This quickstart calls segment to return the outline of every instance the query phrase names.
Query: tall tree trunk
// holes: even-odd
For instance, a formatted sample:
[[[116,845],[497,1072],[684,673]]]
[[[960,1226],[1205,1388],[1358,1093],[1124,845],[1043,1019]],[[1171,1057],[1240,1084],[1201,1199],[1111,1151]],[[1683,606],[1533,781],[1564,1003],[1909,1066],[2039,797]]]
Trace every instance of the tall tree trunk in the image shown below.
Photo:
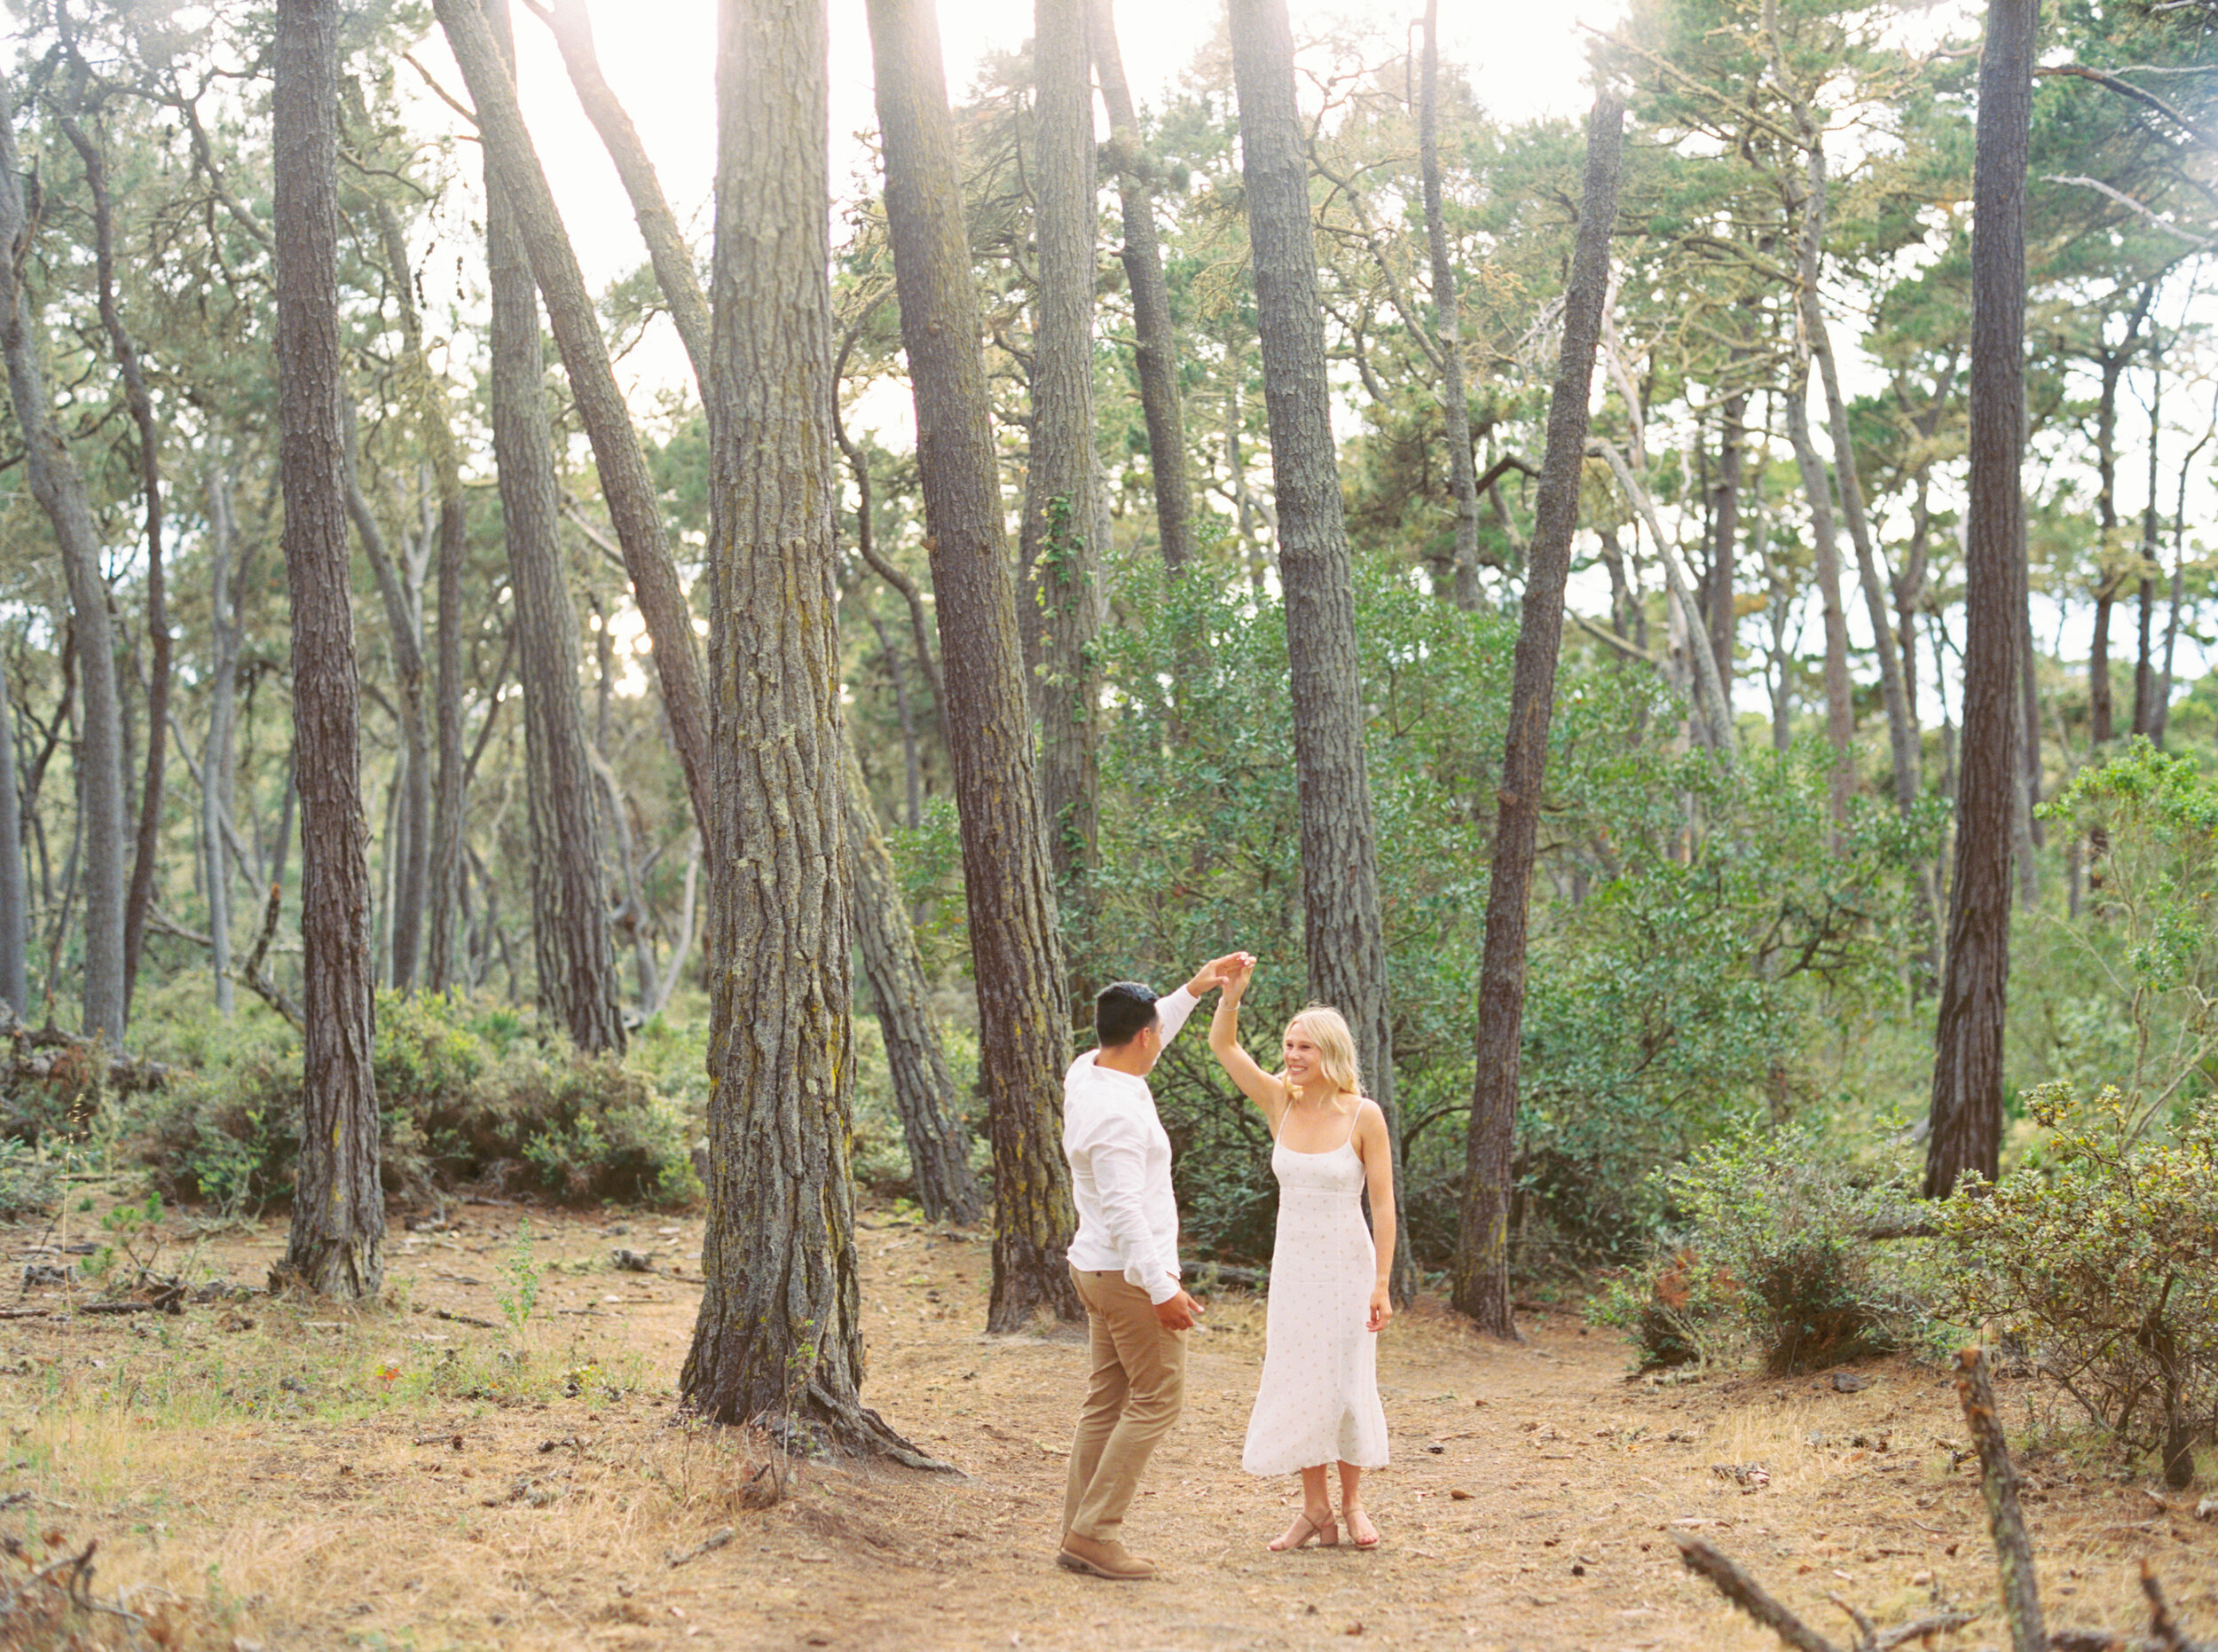
[[[433,699],[437,764],[429,798],[430,824],[424,854],[417,862],[423,877],[424,987],[441,993],[452,984],[455,917],[465,803],[461,656],[468,524],[458,452],[442,389],[431,373],[414,298],[415,285],[399,213],[389,201],[377,202],[379,232],[406,350],[405,381],[421,439],[429,454],[438,497],[437,571],[439,618]],[[420,640],[423,628],[419,601],[415,625]]]
[[[1811,511],[1823,633],[1822,678],[1826,702],[1826,734],[1834,756],[1829,776],[1829,812],[1836,850],[1857,784],[1852,688],[1848,669],[1845,620],[1841,591],[1840,569],[1829,477],[1813,442],[1807,411],[1808,363],[1806,358],[1794,368],[1785,398],[1786,424]]]
[[[1722,680],[1717,673],[1692,583],[1682,570],[1678,552],[1664,533],[1651,495],[1631,464],[1613,442],[1592,439],[1589,449],[1604,458],[1658,549],[1677,634],[1703,646],[1689,646],[1686,652],[1703,743],[1732,759],[1735,747],[1734,723]],[[1655,662],[1664,668],[1667,680],[1672,680],[1669,658]],[[1683,681],[1673,680],[1674,688],[1685,687]],[[1647,640],[1643,625],[1640,644]]]
[[[1292,35],[1285,0],[1231,0],[1229,9],[1248,216],[1289,649],[1309,983],[1312,997],[1341,1009],[1354,1033],[1365,1078],[1388,1123],[1396,1187],[1404,1185],[1384,937],[1365,759],[1349,554],[1333,440],[1302,116],[1296,105]],[[1395,1299],[1407,1300],[1416,1283],[1405,1223],[1400,1224],[1392,1272]]]
[[[712,369],[706,399],[711,434],[710,591],[714,821],[709,845],[712,1001],[709,1199],[703,1302],[680,1383],[688,1409],[720,1421],[793,1428],[922,1465],[925,1459],[861,1404],[861,1289],[848,1151],[852,1105],[851,934],[846,855],[832,499],[837,462],[829,421],[833,389],[830,291],[827,28],[823,0],[723,0],[720,8],[718,186]]]
[[[0,109],[0,248],[14,250],[0,259],[0,334],[30,488],[51,525],[69,593],[76,667],[83,685],[83,726],[75,756],[83,853],[85,919],[83,1031],[121,1048],[126,1037],[124,822],[121,701],[98,537],[81,472],[66,447],[55,421],[40,364],[42,329],[22,276],[20,257],[33,235],[22,193],[12,109]]]
[[[28,936],[28,898],[13,720],[6,693],[0,689],[0,998],[20,1022],[28,1019],[29,1012],[27,967]]]
[[[1515,1338],[1508,1263],[1508,1233],[1522,1007],[1525,1000],[1528,910],[1570,556],[1588,432],[1590,385],[1608,284],[1608,250],[1620,169],[1624,105],[1605,92],[1592,111],[1577,233],[1564,307],[1563,338],[1549,406],[1546,440],[1514,672],[1491,868],[1475,1037],[1476,1066],[1453,1291],[1453,1304],[1489,1336]]]
[[[1993,1180],[1999,1171],[2010,902],[2010,864],[2015,762],[2018,633],[2025,600],[2025,521],[2019,473],[2024,438],[2023,326],[2025,287],[2024,217],[2037,0],[1990,0],[1978,98],[1972,257],[1973,313],[1970,381],[1970,455],[1962,752],[1947,964],[1938,1019],[1925,1193],[1945,1197],[1968,1172]]]
[[[1065,973],[1025,688],[1013,583],[1006,552],[975,295],[934,5],[931,0],[870,0],[868,8],[885,158],[885,206],[917,421],[919,467],[940,627],[944,715],[962,834],[965,888],[979,1011],[982,1081],[987,1092],[995,1175],[994,1271],[988,1330],[1019,1330],[1042,1310],[1069,1319],[1081,1312],[1066,1261],[1075,1217],[1059,1137],[1060,1084],[1071,1051]]]
[[[2162,666],[2151,737],[2159,746],[2163,746],[2168,724],[2168,709],[2175,680],[2174,665],[2184,593],[2184,519],[2188,482],[2200,452],[2218,432],[2215,428],[2200,437],[2180,463],[2176,510],[2172,523],[2173,555]]]
[[[488,258],[491,290],[491,391],[494,439],[524,693],[532,929],[538,999],[545,1021],[562,1027],[580,1050],[622,1051],[626,1042],[602,863],[602,838],[579,698],[578,625],[563,572],[558,538],[559,505],[552,430],[546,405],[539,303],[506,178],[487,155]],[[505,63],[512,48],[507,0],[492,0],[486,16]]]
[[[389,984],[402,995],[414,991],[423,919],[423,899],[430,866],[431,770],[420,606],[404,583],[379,522],[360,486],[352,439],[349,439],[346,472],[346,506],[378,586],[390,634],[403,747],[398,774],[398,830],[387,836],[391,894],[386,909],[389,930]]]
[[[1192,499],[1177,370],[1176,343],[1155,218],[1155,169],[1146,158],[1121,60],[1111,0],[1089,0],[1089,44],[1112,135],[1105,154],[1118,176],[1124,242],[1120,254],[1129,289],[1136,337],[1135,363],[1147,433],[1159,540],[1167,570],[1176,577],[1194,555]]]
[[[1738,390],[1726,397],[1721,407],[1719,467],[1714,501],[1712,553],[1708,583],[1707,630],[1719,681],[1728,691],[1733,678],[1738,615],[1735,607],[1736,555],[1740,529],[1739,510],[1745,464],[1747,393]]]
[[[2161,358],[2156,356],[2157,340],[2151,339],[2151,355],[2155,358],[2154,378],[2149,410],[2151,428],[2148,446],[2148,486],[2136,560],[2138,570],[2138,625],[2133,733],[2151,737],[2156,724],[2157,673],[2154,658],[2154,617],[2156,602],[2156,574],[2161,566],[2159,552],[2160,417],[2162,386]]]
[[[319,1294],[374,1298],[381,1289],[384,1224],[372,1050],[373,1018],[366,836],[359,776],[358,681],[350,599],[337,275],[336,129],[341,6],[336,0],[279,0],[275,36],[274,145],[278,352],[286,556],[293,613],[292,658],[297,769],[302,808],[304,1061],[303,1119],[286,1271]]]
[[[2104,337],[2096,358],[2101,374],[2096,415],[2097,523],[2100,531],[2089,672],[2090,738],[2096,747],[2107,744],[2114,736],[2114,697],[2110,668],[2110,632],[2116,595],[2128,571],[2118,557],[2116,542],[2117,402],[2125,370],[2137,349],[2140,332],[2154,296],[2155,283],[2144,283],[2129,314],[2122,340],[2114,347]]]
[[[852,882],[854,932],[887,1055],[897,1113],[901,1115],[917,1203],[930,1220],[970,1223],[983,1215],[985,1200],[968,1164],[969,1132],[949,1107],[956,1090],[929,1004],[929,987],[891,858],[886,851],[861,772],[850,747],[845,763],[846,849]]]
[[[446,494],[446,478],[442,475],[437,570],[439,625],[434,689],[437,754],[428,903],[425,985],[429,991],[444,992],[453,984],[463,838],[466,823],[468,767],[463,742],[463,642],[468,523],[458,470],[454,492]]]
[[[236,1011],[231,954],[231,883],[224,848],[230,814],[238,657],[244,625],[232,589],[232,547],[235,532],[228,476],[219,462],[209,465],[208,485],[208,555],[210,575],[210,644],[208,728],[201,768],[201,836],[203,840],[211,967],[217,1012],[228,1021]]]
[[[1097,503],[1092,351],[1097,196],[1085,0],[1036,0],[1034,40],[1037,284],[1031,385],[1032,423],[1021,561],[1034,571],[1041,633],[1041,775],[1051,866],[1059,889],[1074,895],[1074,882],[1094,864],[1098,834],[1099,630],[1102,546],[1096,542]]]
[[[593,303],[521,114],[515,85],[476,0],[437,0],[436,9],[475,105],[487,159],[514,213],[596,461],[602,492],[649,638],[665,709],[701,830],[710,832],[708,710],[695,635],[682,584],[670,553],[654,484],[612,368]]]
[[[144,530],[147,550],[146,620],[148,636],[147,742],[131,876],[124,908],[122,985],[126,1017],[133,995],[153,893],[165,781],[172,649],[166,609],[160,435],[138,350],[123,324],[116,300],[111,201],[104,154],[75,118],[64,114],[59,122],[83,162],[93,210],[98,314],[117,362],[138,442],[141,489],[145,503]]]
[[[1840,387],[1820,287],[1820,271],[1830,193],[1823,135],[1805,93],[1792,79],[1778,30],[1777,0],[1765,0],[1763,14],[1775,78],[1789,98],[1806,158],[1797,286],[1805,350],[1818,368],[1835,457],[1835,474],[1843,518],[1856,559],[1879,669],[1883,701],[1887,715],[1896,806],[1906,815],[1914,808],[1919,787],[1915,728],[1889,616],[1888,592],[1865,509],[1847,410]]]
[[[2038,812],[2042,799],[2043,773],[2035,651],[2025,579],[2022,568],[2018,586],[2017,649],[2019,697],[2015,713],[2019,764],[2017,811],[2013,822],[2013,855],[2017,875],[2020,902],[2030,911],[2037,905],[2039,884],[2037,851],[2044,842],[2043,827]]]
[[[1437,0],[1425,0],[1420,94],[1420,137],[1421,182],[1442,376],[1442,391],[1455,521],[1454,539],[1455,600],[1459,608],[1471,612],[1480,606],[1478,525],[1479,511],[1462,358],[1459,293],[1445,224],[1439,151]]]

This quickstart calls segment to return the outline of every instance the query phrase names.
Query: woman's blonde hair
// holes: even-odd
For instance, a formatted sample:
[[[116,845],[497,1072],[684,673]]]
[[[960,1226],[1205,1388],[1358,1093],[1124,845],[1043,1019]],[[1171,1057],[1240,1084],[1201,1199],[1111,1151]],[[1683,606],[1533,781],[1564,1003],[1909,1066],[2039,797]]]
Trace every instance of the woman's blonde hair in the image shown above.
[[[1337,1093],[1362,1094],[1357,1055],[1351,1031],[1341,1012],[1330,1006],[1312,1004],[1295,1015],[1286,1026],[1286,1035],[1300,1028],[1318,1049],[1320,1071]],[[1283,1067],[1278,1075],[1283,1082],[1286,1074]]]

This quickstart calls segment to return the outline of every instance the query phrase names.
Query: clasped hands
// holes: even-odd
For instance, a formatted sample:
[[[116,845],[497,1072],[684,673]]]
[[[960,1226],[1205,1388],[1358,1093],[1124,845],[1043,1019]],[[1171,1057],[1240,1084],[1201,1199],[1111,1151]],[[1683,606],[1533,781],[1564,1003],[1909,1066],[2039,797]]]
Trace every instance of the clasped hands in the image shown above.
[[[1241,951],[1214,959],[1202,965],[1186,985],[1186,990],[1197,998],[1221,986],[1232,994],[1243,989],[1257,962],[1254,955]]]

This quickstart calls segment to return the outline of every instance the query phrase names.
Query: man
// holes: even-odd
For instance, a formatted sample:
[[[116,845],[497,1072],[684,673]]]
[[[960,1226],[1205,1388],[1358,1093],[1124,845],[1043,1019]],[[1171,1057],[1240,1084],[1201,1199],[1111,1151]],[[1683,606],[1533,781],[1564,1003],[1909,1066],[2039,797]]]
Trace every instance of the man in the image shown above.
[[[1079,1227],[1069,1249],[1069,1264],[1089,1321],[1092,1374],[1071,1451],[1059,1566],[1114,1581],[1153,1577],[1155,1563],[1129,1552],[1121,1541],[1121,1524],[1148,1459],[1182,1410],[1186,1335],[1203,1310],[1182,1287],[1169,1140],[1158,1117],[1146,1076],[1198,1003],[1245,954],[1206,964],[1184,987],[1160,1000],[1144,984],[1120,981],[1102,990],[1095,1011],[1098,1048],[1077,1058],[1066,1076],[1064,1149],[1071,1168]]]

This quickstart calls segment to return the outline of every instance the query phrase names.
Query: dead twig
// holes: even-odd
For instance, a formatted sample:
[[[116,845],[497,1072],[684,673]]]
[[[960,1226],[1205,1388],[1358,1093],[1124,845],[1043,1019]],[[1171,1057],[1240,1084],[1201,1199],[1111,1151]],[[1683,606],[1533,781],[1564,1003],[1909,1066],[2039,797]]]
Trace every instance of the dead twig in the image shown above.
[[[681,1567],[706,1554],[718,1550],[732,1542],[735,1535],[735,1529],[728,1526],[720,1530],[683,1553],[671,1557],[667,1564],[673,1569]]]
[[[500,1330],[500,1326],[488,1320],[444,1309],[434,1309],[430,1311],[436,1318],[442,1320],[489,1330]]]
[[[1688,1569],[1708,1579],[1733,1603],[1760,1625],[1770,1630],[1796,1652],[1839,1652],[1833,1643],[1816,1632],[1724,1554],[1701,1538],[1687,1532],[1674,1531],[1671,1535]]]
[[[1994,1391],[1982,1349],[1975,1346],[1959,1350],[1958,1396],[1980,1460],[1982,1489],[2001,1577],[2003,1607],[2014,1652],[2047,1652],[2048,1644],[2031,1546],[2019,1503],[2017,1474],[1998,1416]]]

